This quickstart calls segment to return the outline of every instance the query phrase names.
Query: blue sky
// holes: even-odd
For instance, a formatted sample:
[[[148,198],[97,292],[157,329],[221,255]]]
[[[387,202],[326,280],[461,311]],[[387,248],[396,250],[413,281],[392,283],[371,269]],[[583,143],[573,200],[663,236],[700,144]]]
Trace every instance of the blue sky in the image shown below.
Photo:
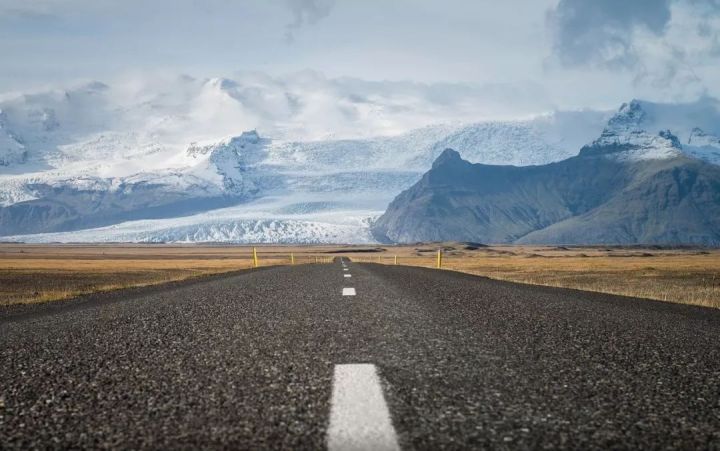
[[[679,100],[706,94],[720,96],[720,3],[716,0],[435,0],[123,0],[0,0],[0,92],[30,89],[82,79],[108,80],[137,74],[180,73],[211,77],[241,71],[258,71],[275,75],[310,69],[332,77],[352,77],[367,80],[402,80],[425,83],[467,83],[517,89],[518,96],[536,91],[538,96],[556,99],[557,104],[579,107],[608,107],[627,97]]]

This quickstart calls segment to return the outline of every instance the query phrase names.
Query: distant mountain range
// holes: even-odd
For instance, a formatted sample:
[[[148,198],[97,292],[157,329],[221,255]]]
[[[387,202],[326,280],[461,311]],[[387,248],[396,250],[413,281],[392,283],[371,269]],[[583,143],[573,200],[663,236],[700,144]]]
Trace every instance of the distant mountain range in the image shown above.
[[[398,196],[373,226],[373,233],[378,240],[398,242],[461,240],[502,243],[583,244],[679,244],[720,245],[720,167],[710,162],[719,150],[717,137],[697,127],[690,128],[686,148],[669,129],[653,133],[645,127],[649,113],[640,101],[624,105],[610,120],[599,138],[581,149],[579,155],[562,161],[544,165],[523,167],[474,164],[464,161],[455,150],[445,150],[419,182]]]
[[[102,83],[92,83],[67,90],[16,96],[1,100],[0,148],[0,239],[40,242],[54,241],[307,242],[372,242],[368,223],[381,214],[394,196],[417,181],[446,146],[454,146],[469,160],[491,163],[539,164],[564,158],[601,130],[608,113],[591,111],[557,112],[525,120],[431,125],[382,136],[363,136],[383,130],[376,125],[408,113],[396,112],[398,105],[382,104],[382,93],[339,95],[335,86],[328,89],[309,81],[295,90],[260,80],[180,79],[166,91],[144,91],[135,98]],[[357,136],[349,135],[345,125],[336,124],[346,137],[307,140],[294,133],[317,107],[316,98],[332,98],[330,105],[344,105],[343,115],[329,110],[323,120],[359,121],[369,127]],[[289,122],[288,128],[272,127],[241,132],[242,124],[259,124],[272,105],[277,123]]]
[[[659,161],[676,152],[713,164],[720,163],[720,115],[717,101],[708,97],[689,104],[659,104],[633,100],[616,114],[598,111],[555,112],[523,120],[445,123],[389,133],[387,124],[400,125],[410,111],[399,109],[387,92],[372,93],[373,85],[362,85],[356,93],[310,78],[298,86],[283,85],[271,80],[179,79],[165,89],[145,89],[132,96],[102,83],[90,83],[73,89],[0,97],[0,240],[37,242],[114,241],[151,242],[290,242],[295,243],[374,242],[370,225],[380,217],[393,198],[419,181],[446,148],[454,148],[468,162],[528,168],[574,157],[585,144],[604,134],[594,145],[600,148],[612,140],[634,146],[626,158]],[[369,124],[368,129],[354,137],[347,122]],[[296,131],[317,129],[322,138],[310,138]],[[321,131],[335,127],[343,132],[331,137]],[[342,105],[342,115],[336,111],[317,112],[317,108],[334,108]],[[320,127],[307,121],[317,117],[327,122]],[[393,208],[389,209],[374,231],[378,232]],[[386,238],[401,239],[398,235],[388,228]],[[520,239],[521,222],[512,239]],[[317,98],[333,100],[318,105]],[[556,210],[546,214],[560,219]],[[334,125],[328,117],[344,121]]]

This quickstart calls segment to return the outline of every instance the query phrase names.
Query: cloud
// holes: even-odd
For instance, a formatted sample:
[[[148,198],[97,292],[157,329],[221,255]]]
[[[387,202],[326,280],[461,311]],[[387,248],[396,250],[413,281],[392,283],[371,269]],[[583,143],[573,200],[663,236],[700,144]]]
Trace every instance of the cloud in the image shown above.
[[[597,65],[613,67],[634,65],[638,58],[633,41],[635,30],[639,29],[657,36],[662,36],[671,18],[670,0],[561,0],[557,7],[548,13],[548,23],[553,33],[553,49],[562,64],[568,66]]]
[[[295,33],[300,29],[307,25],[312,25],[329,15],[334,5],[334,0],[285,0],[288,7],[293,17],[293,21],[286,25],[285,39],[289,44],[295,41]]]
[[[687,99],[710,92],[717,96],[718,60],[720,53],[720,0],[602,0],[560,0],[556,7],[548,11],[546,18],[552,34],[553,42],[549,68],[554,66],[584,74],[591,72],[625,74],[635,90],[643,92],[649,88],[660,95]]]

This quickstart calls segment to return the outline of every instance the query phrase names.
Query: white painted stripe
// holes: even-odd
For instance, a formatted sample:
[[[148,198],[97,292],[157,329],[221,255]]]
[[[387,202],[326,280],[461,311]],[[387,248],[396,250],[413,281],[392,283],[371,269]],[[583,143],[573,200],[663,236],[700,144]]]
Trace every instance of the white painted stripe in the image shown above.
[[[343,271],[349,271],[349,269],[348,268],[344,268]]]
[[[328,451],[356,451],[365,450],[388,451],[400,451],[395,431],[392,425],[390,414],[384,399],[375,365],[369,364],[345,364],[335,366],[334,375],[329,428],[327,434]]]
[[[342,296],[354,296],[356,295],[356,291],[355,288],[343,288]]]
[[[344,274],[345,279],[346,278],[350,278],[351,276],[351,274]]]

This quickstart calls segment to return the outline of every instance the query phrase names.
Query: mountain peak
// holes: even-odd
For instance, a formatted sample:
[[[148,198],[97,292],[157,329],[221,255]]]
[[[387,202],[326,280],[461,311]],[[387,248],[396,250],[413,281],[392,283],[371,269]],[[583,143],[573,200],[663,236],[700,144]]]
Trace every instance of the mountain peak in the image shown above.
[[[232,141],[235,142],[255,144],[259,143],[261,139],[259,134],[258,134],[257,130],[246,131],[242,132],[240,136],[232,138]]]
[[[678,137],[668,129],[662,129],[658,131],[649,130],[648,117],[646,110],[641,101],[634,99],[628,103],[623,103],[617,113],[608,121],[599,138],[589,145],[583,147],[580,152],[580,156],[596,156],[601,155],[623,160],[669,159],[682,155],[682,146]]]
[[[590,145],[583,147],[580,152],[580,156],[603,156],[619,160],[653,160],[674,158],[682,155],[682,147],[678,138],[668,130],[660,131],[656,136],[643,130],[633,130],[629,132],[619,133],[606,129],[600,137]]]
[[[432,167],[435,168],[445,165],[449,163],[458,162],[462,162],[463,160],[458,152],[450,148],[446,148],[438,157],[433,163]]]
[[[682,146],[677,136],[673,134],[670,130],[661,130],[658,135],[662,138],[668,140],[671,146],[681,151],[682,147]]]
[[[634,98],[630,103],[623,103],[618,111],[608,122],[606,130],[615,130],[613,131],[625,130],[625,131],[638,128],[646,117],[646,113],[642,106],[641,102]]]

